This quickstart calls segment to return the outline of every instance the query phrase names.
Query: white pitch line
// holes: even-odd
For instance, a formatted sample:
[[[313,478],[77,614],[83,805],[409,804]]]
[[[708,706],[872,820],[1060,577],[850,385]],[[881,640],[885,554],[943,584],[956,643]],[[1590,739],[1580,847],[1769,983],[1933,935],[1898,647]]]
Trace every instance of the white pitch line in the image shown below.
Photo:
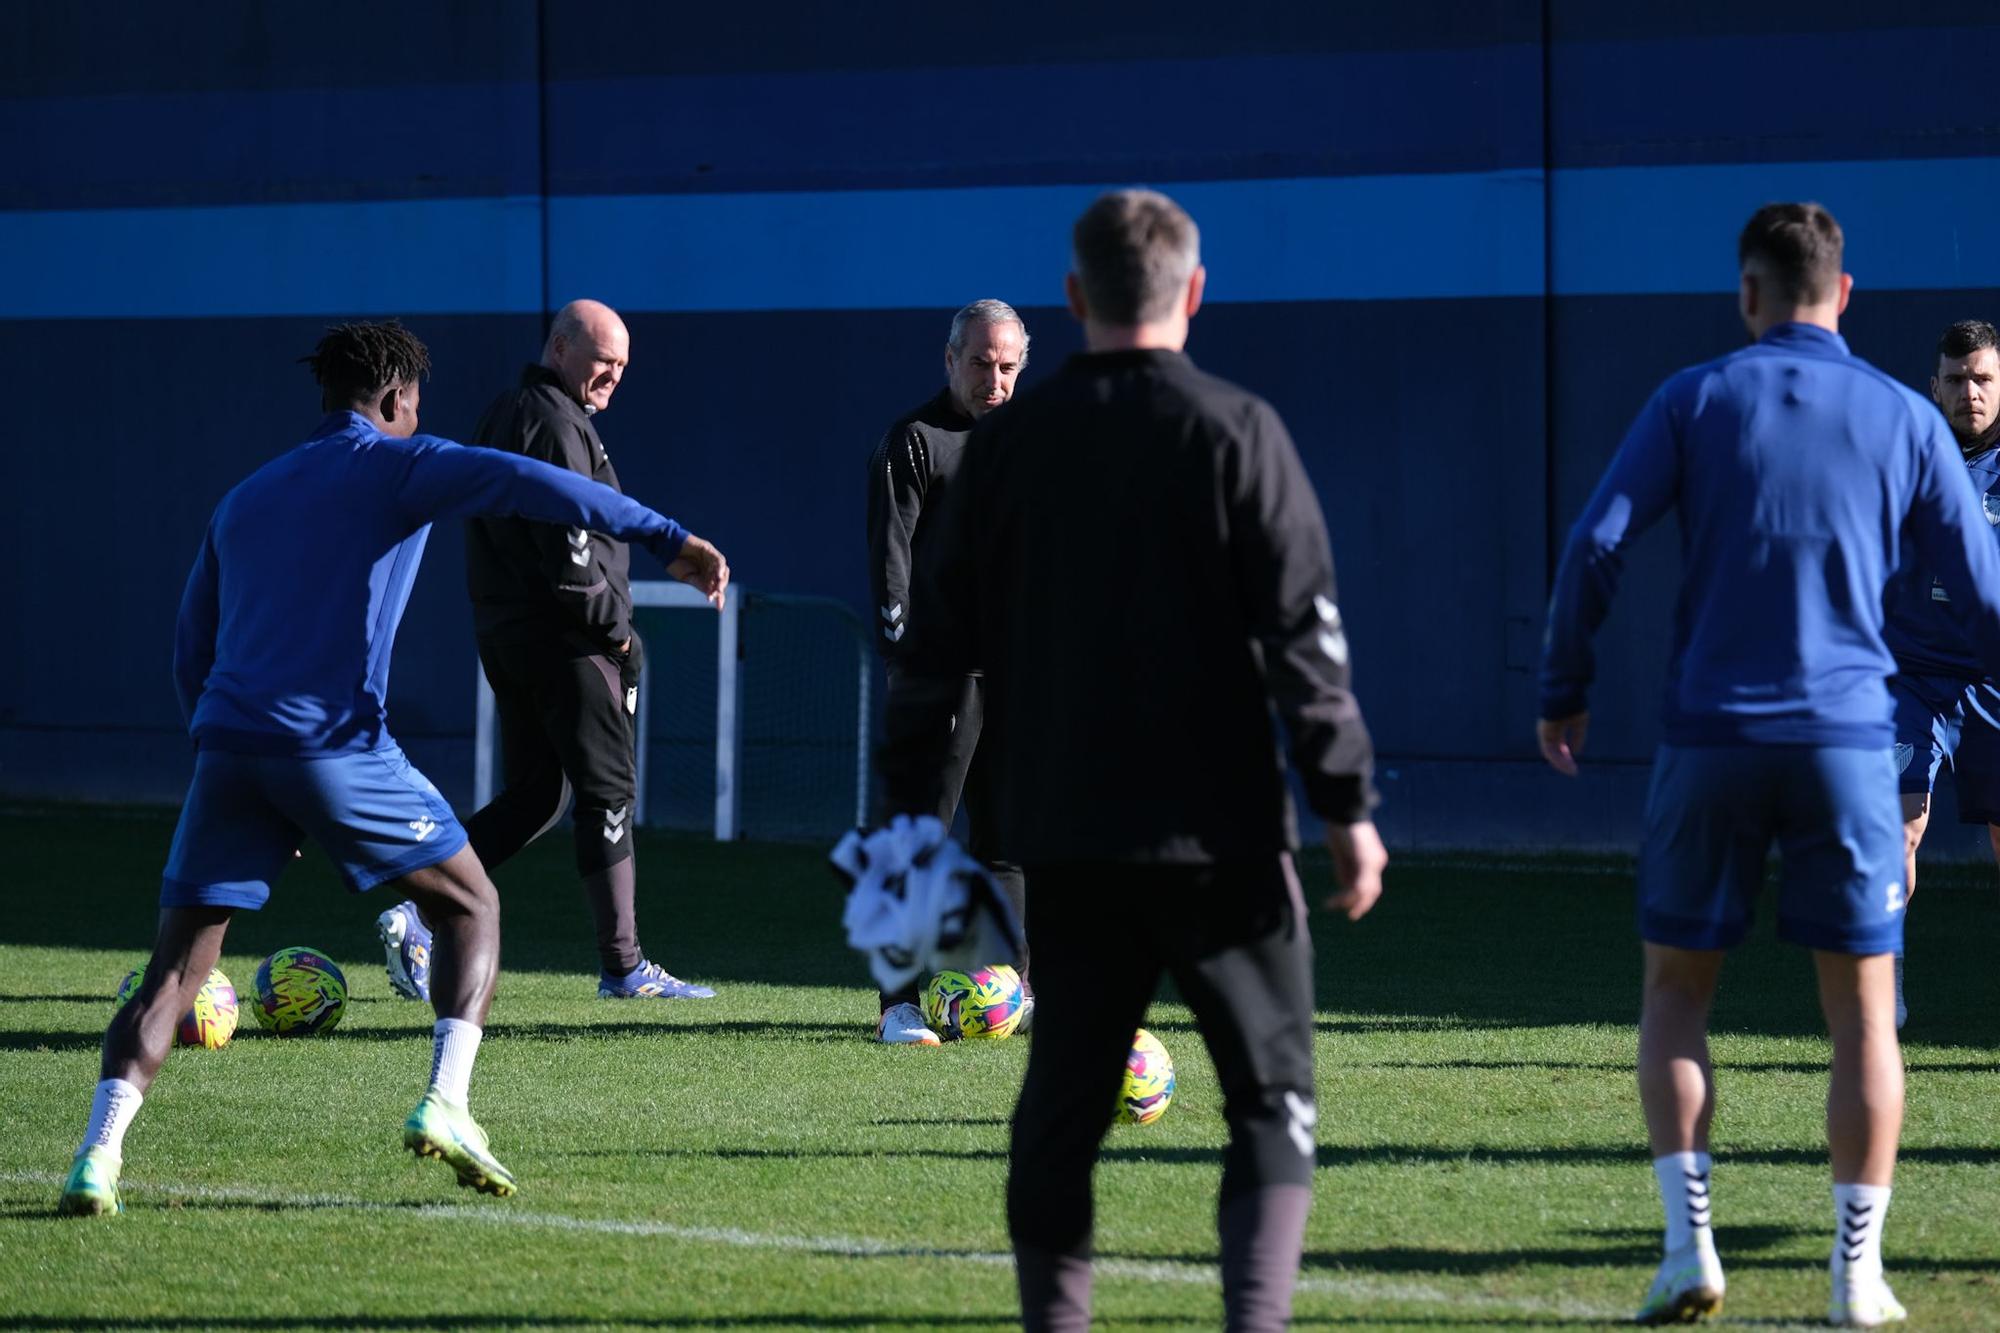
[[[681,1240],[757,1250],[795,1252],[847,1258],[913,1258],[1012,1269],[1012,1254],[940,1249],[864,1237],[794,1235],[652,1221],[591,1218],[520,1210],[510,1206],[425,1205],[418,1208],[327,1194],[288,1194],[245,1188],[124,1181],[120,1189],[141,1193],[302,1209],[337,1209],[529,1229]],[[1305,1274],[1298,1279],[1296,1290],[1362,1301],[1393,1301],[1467,1309],[1597,1320],[1620,1320],[1624,1313],[1562,1300],[1529,1301],[1452,1292],[1437,1286],[1370,1277],[1340,1277]],[[1169,1260],[1099,1259],[1092,1266],[1096,1276],[1219,1288],[1220,1276],[1217,1267]],[[0,1172],[0,1183],[60,1186],[66,1177],[45,1172]]]

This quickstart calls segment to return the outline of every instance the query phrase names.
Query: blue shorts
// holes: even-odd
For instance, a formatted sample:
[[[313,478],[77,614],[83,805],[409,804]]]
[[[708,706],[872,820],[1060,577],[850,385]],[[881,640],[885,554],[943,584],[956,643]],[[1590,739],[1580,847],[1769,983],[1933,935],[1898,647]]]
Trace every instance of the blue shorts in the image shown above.
[[[1695,950],[1728,949],[1742,940],[1748,928],[1773,843],[1782,855],[1777,924],[1781,939],[1815,949],[1863,956],[1900,950],[1906,893],[1902,825],[1891,751],[1806,746],[1660,747],[1648,796],[1647,828],[1638,866],[1639,932],[1649,942]]]
[[[1942,764],[1949,761],[1953,772],[1960,822],[1971,824],[2000,824],[2000,691],[1989,684],[1945,676],[1899,674],[1888,680],[1895,725],[1895,760],[1899,773],[1899,791],[1905,794],[1929,794]]]
[[[320,757],[250,755],[201,750],[164,873],[161,906],[222,906],[257,909],[268,900],[270,887],[307,836],[320,844],[335,861],[351,891],[357,892],[448,859],[466,845],[467,836],[446,801],[392,742],[372,751]]]

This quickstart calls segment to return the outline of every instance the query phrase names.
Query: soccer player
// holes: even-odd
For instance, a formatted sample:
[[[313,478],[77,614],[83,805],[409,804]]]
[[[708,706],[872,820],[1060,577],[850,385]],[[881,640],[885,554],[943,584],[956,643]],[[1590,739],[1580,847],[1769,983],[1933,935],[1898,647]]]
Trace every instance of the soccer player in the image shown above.
[[[1182,351],[1205,285],[1195,222],[1167,196],[1135,189],[1102,196],[1075,223],[1068,299],[1089,349],[974,428],[929,540],[918,549],[918,607],[900,693],[891,699],[882,763],[895,810],[928,811],[965,671],[985,667],[988,737],[998,741],[995,847],[1024,865],[1035,899],[1028,923],[1042,1011],[1014,1118],[1006,1205],[1026,1329],[1079,1331],[1089,1324],[1093,1168],[1137,1029],[1164,970],[1193,1009],[1223,1089],[1229,1133],[1218,1214],[1228,1327],[1276,1330],[1287,1323],[1316,1162],[1311,948],[1292,854],[1296,832],[1271,713],[1283,723],[1309,802],[1324,821],[1338,886],[1328,905],[1358,919],[1379,897],[1385,854],[1372,821],[1372,749],[1353,694],[1326,530],[1312,486],[1278,413],[1251,393],[1198,370]],[[1089,568],[1115,585],[1102,597],[1077,594],[1074,570]]]
[[[635,854],[630,821],[636,794],[636,709],[641,650],[633,631],[627,545],[602,533],[514,516],[473,517],[466,525],[466,561],[480,660],[494,694],[503,756],[504,789],[465,822],[472,848],[491,872],[557,823],[570,802],[574,861],[594,922],[600,969],[598,996],[606,998],[710,998],[714,989],[681,980],[644,955],[637,933]],[[630,335],[616,312],[599,302],[579,299],[557,312],[540,361],[489,406],[475,428],[473,442],[563,467],[618,490],[618,477],[594,425],[621,382],[629,357]],[[430,935],[418,907],[405,901],[377,918],[392,986],[407,997],[425,996]]]
[[[1827,1115],[1835,1214],[1830,1320],[1867,1327],[1905,1317],[1883,1276],[1881,1241],[1903,1112],[1903,1078],[1894,1026],[1892,969],[1907,894],[1892,755],[1882,599],[1904,533],[1961,606],[1988,671],[2000,665],[2000,555],[1943,420],[1925,400],[1852,355],[1836,330],[1851,290],[1839,224],[1818,204],[1783,203],[1758,209],[1740,235],[1739,309],[1754,345],[1671,376],[1644,406],[1569,537],[1555,578],[1540,686],[1539,746],[1551,765],[1572,776],[1587,731],[1593,636],[1614,596],[1626,544],[1671,510],[1679,519],[1684,559],[1664,713],[1638,869],[1638,922],[1645,956],[1638,1081],[1666,1219],[1665,1256],[1637,1318],[1649,1324],[1703,1318],[1721,1308],[1725,1284],[1711,1229],[1709,1134],[1717,1097],[1705,1034],[1724,954],[1744,937],[1772,843],[1783,856],[1777,907],[1779,937],[1811,949],[1833,1050]]]
[[[965,306],[952,319],[945,349],[946,387],[890,426],[868,461],[867,523],[872,590],[879,617],[877,644],[887,671],[889,707],[895,708],[908,629],[928,608],[917,605],[911,586],[912,551],[928,536],[931,521],[958,468],[966,439],[976,421],[1008,400],[1028,359],[1029,336],[1017,311],[1000,300],[986,299]],[[935,790],[925,794],[921,808],[951,826],[963,795],[968,813],[970,851],[989,864],[1019,915],[1025,917],[1025,887],[1020,868],[992,855],[991,757],[978,749],[984,714],[984,684],[980,671],[970,670],[960,682],[956,705],[944,723],[951,738]],[[924,1023],[915,986],[898,994],[881,993],[876,1034],[883,1043],[937,1046],[941,1038]]]
[[[1960,611],[1943,585],[1907,551],[1887,596],[1885,640],[1895,658],[1897,673],[1889,683],[1895,723],[1895,757],[1900,776],[1906,852],[1905,875],[1911,900],[1916,888],[1916,853],[1927,830],[1932,790],[1941,764],[1951,763],[1961,823],[1986,823],[1996,858],[2000,858],[2000,689],[1985,675]],[[1955,438],[1989,522],[2000,526],[2000,334],[1987,321],[1967,320],[1952,324],[1940,337],[1930,389]],[[1899,948],[1895,962],[1897,1027],[1901,1029],[1907,1015],[1903,994],[1903,953]]]
[[[86,1133],[57,1205],[62,1214],[117,1213],[123,1136],[168,1052],[175,1028],[217,960],[233,912],[258,909],[306,836],[326,848],[354,892],[388,881],[424,909],[439,938],[432,994],[437,1017],[430,1085],[403,1128],[406,1147],[451,1165],[461,1184],[506,1197],[517,1187],[467,1108],[468,1083],[495,983],[499,948],[498,897],[449,806],[404,756],[385,725],[391,649],[433,521],[479,514],[514,514],[606,532],[641,543],[720,606],[729,574],[720,552],[671,521],[607,488],[539,462],[415,434],[427,349],[397,323],[358,323],[331,328],[309,359],[328,414],[306,442],[252,473],[218,504],[185,589],[176,630],[174,681],[196,748],[195,771],[164,872],[157,943],[136,996],[111,1019]]]

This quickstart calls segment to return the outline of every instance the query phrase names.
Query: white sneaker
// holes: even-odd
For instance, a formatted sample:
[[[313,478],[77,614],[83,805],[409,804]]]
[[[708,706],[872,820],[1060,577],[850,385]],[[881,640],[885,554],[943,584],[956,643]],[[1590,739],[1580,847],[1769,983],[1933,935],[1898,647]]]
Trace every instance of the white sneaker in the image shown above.
[[[937,1033],[929,1029],[916,1005],[904,1002],[892,1006],[882,1013],[878,1025],[877,1040],[885,1044],[906,1044],[924,1046],[940,1046],[942,1041]]]
[[[1634,1317],[1634,1322],[1648,1325],[1701,1322],[1721,1313],[1726,1283],[1711,1239],[1699,1239],[1666,1255],[1653,1281],[1644,1304]]]
[[[1897,1300],[1881,1273],[1865,1274],[1835,1272],[1833,1276],[1828,1322],[1836,1326],[1871,1328],[1907,1320],[1907,1311]]]

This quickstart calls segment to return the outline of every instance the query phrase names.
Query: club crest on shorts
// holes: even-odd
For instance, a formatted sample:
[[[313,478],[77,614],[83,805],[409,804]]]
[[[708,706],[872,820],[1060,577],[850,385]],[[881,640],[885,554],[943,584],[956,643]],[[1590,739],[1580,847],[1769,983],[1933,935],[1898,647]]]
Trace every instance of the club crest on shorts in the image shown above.
[[[1892,914],[1901,911],[1907,905],[1907,900],[1903,886],[1900,882],[1892,882],[1887,885],[1885,892],[1885,910]]]
[[[410,821],[408,826],[412,829],[418,842],[422,842],[435,831],[437,824],[433,819],[426,817],[418,820]]]
[[[1989,524],[2000,527],[2000,496],[1988,493],[1982,495],[1982,508]]]

